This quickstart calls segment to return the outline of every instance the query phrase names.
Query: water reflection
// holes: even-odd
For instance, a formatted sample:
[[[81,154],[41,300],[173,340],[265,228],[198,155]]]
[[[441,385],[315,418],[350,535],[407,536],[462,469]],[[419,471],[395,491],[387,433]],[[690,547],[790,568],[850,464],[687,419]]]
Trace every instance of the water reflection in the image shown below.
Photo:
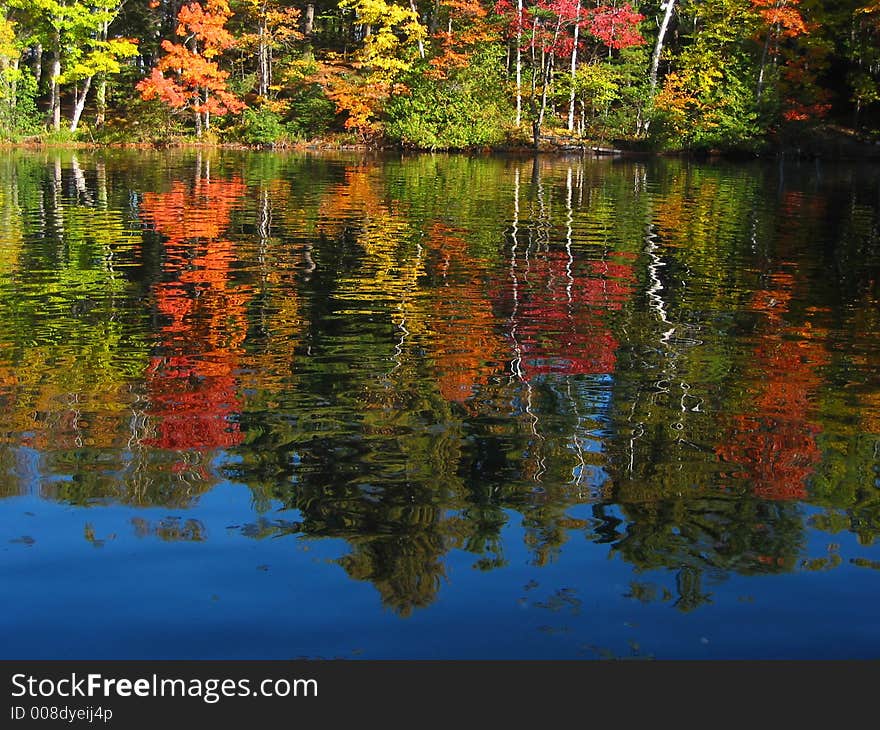
[[[373,583],[385,605],[403,616],[434,603],[444,588],[450,551],[472,553],[474,569],[488,571],[509,565],[503,532],[513,516],[532,565],[543,566],[587,540],[641,570],[671,570],[676,592],[634,580],[627,595],[691,610],[712,602],[710,585],[727,577],[835,567],[841,558],[808,555],[806,531],[853,532],[868,546],[880,531],[880,393],[878,181],[854,168],[824,170],[822,178],[768,167],[698,166],[682,162],[620,163],[427,156],[383,160],[199,153],[164,156],[6,153],[0,160],[0,488],[6,497],[30,493],[79,505],[119,503],[196,510],[200,497],[225,481],[248,486],[254,507],[234,528],[249,538],[334,537],[349,545],[337,562],[352,579]],[[134,518],[130,530],[143,539],[211,543],[202,521],[184,514]],[[298,520],[275,519],[275,509],[297,510]]]

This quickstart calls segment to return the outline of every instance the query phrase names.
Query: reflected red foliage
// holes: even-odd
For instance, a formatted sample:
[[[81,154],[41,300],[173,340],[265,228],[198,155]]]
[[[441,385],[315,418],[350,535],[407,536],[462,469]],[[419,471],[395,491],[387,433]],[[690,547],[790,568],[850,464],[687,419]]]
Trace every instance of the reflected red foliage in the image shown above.
[[[605,317],[608,312],[619,310],[632,293],[636,277],[630,264],[599,261],[578,262],[569,258],[566,251],[554,251],[542,255],[526,264],[520,262],[514,271],[515,283],[505,293],[505,307],[511,311],[511,338],[521,358],[521,369],[525,378],[548,373],[568,375],[611,373],[615,369],[618,344]]]

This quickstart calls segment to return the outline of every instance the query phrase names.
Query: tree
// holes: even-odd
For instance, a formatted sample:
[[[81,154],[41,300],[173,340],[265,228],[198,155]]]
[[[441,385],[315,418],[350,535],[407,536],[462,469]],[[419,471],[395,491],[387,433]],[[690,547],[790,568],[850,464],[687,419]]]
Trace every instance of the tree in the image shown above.
[[[121,69],[119,60],[136,54],[136,40],[109,37],[107,29],[121,8],[121,0],[12,0],[10,6],[27,15],[29,25],[26,43],[50,47],[52,55],[51,71],[49,76],[50,94],[49,106],[51,126],[57,132],[61,127],[61,91],[64,84],[74,84],[74,100],[71,117],[71,131],[76,131],[93,78],[97,73],[102,75],[118,73]],[[77,87],[81,81],[84,87]]]
[[[83,42],[66,70],[58,80],[75,83],[82,82],[82,88],[78,90],[71,116],[70,133],[76,132],[84,109],[88,93],[95,77],[99,77],[98,98],[98,124],[103,123],[106,94],[106,76],[118,74],[122,69],[120,59],[132,57],[137,54],[137,40],[123,38],[108,38],[109,25],[118,7],[118,0],[111,0],[97,15],[98,26]]]
[[[384,130],[380,118],[383,107],[401,77],[412,69],[420,44],[426,36],[426,30],[415,11],[383,0],[340,0],[340,9],[354,12],[360,25],[369,30],[355,54],[353,63],[341,62],[335,57],[321,64],[313,79],[323,87],[327,96],[334,102],[338,113],[345,115],[344,127],[357,132],[365,140],[380,136]]]
[[[752,6],[757,13],[765,27],[765,39],[759,67],[756,96],[760,103],[763,88],[766,64],[769,51],[772,43],[777,43],[772,53],[774,60],[778,54],[778,42],[780,38],[789,38],[807,33],[807,27],[797,7],[801,0],[750,0]]]
[[[671,19],[675,9],[675,0],[666,0],[660,7],[664,12],[663,19],[660,24],[654,49],[652,56],[649,77],[650,85],[652,93],[656,88],[660,60],[664,45],[666,34],[668,30]]]
[[[150,76],[138,83],[137,88],[144,99],[159,99],[176,111],[190,110],[194,115],[197,136],[210,129],[211,115],[223,116],[228,113],[237,113],[245,108],[245,104],[228,90],[227,81],[230,73],[221,69],[215,59],[225,50],[235,45],[235,40],[225,27],[232,14],[226,0],[206,0],[205,4],[191,3],[179,9],[176,34],[183,39],[183,43],[162,42],[162,48],[166,54],[152,71]]]
[[[246,29],[256,25],[256,32],[243,32],[238,39],[238,47],[256,50],[257,62],[257,95],[265,99],[269,97],[274,77],[273,70],[275,53],[288,48],[295,42],[300,40],[305,36],[298,29],[301,13],[299,9],[285,6],[277,0],[241,0],[241,7]]]
[[[33,89],[28,89],[29,93],[25,98],[31,108],[25,109],[19,103],[25,89],[24,84],[29,77],[20,68],[21,47],[19,46],[16,30],[16,23],[4,15],[0,15],[0,137],[9,136],[26,128],[32,123],[33,111],[32,95]]]

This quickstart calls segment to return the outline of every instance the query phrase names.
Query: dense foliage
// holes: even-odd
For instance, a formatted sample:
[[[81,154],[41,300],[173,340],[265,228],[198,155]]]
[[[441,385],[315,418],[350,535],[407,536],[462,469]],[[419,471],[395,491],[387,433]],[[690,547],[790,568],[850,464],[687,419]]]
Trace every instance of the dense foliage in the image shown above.
[[[47,132],[55,137],[118,141],[194,136],[269,145],[336,135],[340,142],[395,142],[422,148],[465,148],[511,142],[537,144],[545,137],[595,141],[626,140],[661,148],[750,149],[800,135],[808,125],[833,124],[871,134],[880,129],[880,4],[875,0],[473,0],[198,0],[1,0],[0,5],[0,135],[8,140]]]

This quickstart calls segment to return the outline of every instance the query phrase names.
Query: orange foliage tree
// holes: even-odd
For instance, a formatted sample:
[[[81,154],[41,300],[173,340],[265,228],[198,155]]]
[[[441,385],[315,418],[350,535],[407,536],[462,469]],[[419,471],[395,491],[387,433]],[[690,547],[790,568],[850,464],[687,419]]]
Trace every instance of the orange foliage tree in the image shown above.
[[[477,0],[439,0],[439,6],[448,12],[448,21],[445,28],[434,33],[434,40],[439,47],[439,53],[430,61],[431,69],[430,75],[445,79],[449,71],[467,66],[473,52],[482,45],[500,39],[500,33],[498,27],[488,22],[488,10]]]
[[[235,44],[235,40],[225,27],[232,13],[226,0],[206,0],[204,5],[194,2],[182,7],[178,13],[176,34],[184,40],[177,44],[165,39],[161,44],[165,54],[149,76],[136,85],[144,99],[159,99],[176,111],[190,110],[195,114],[196,131],[199,136],[210,128],[211,115],[222,115],[239,112],[246,107],[227,87],[228,72],[221,70],[215,60],[222,52]]]

